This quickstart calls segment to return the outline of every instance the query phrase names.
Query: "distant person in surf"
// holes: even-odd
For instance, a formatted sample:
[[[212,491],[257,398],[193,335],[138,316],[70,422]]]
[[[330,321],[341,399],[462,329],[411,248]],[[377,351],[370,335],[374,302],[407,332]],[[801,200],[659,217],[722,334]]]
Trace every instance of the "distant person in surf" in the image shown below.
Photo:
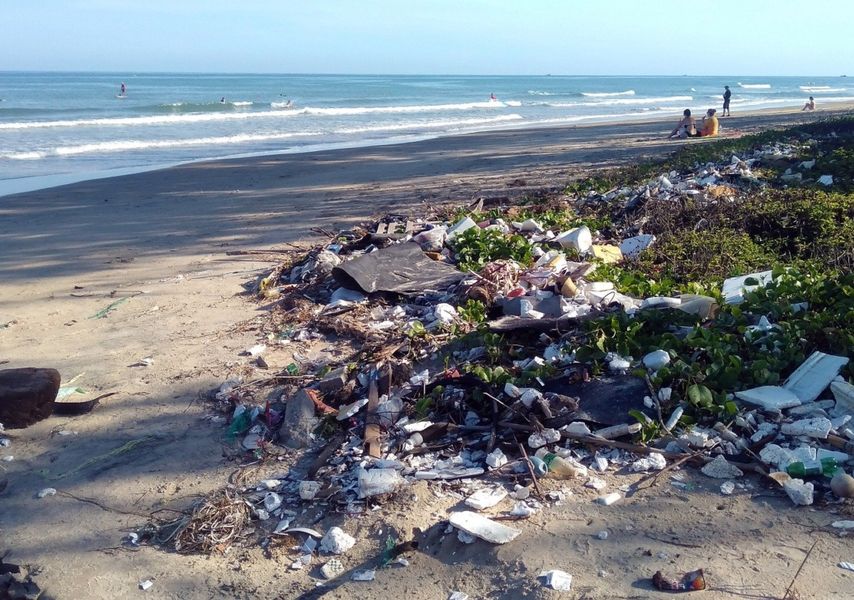
[[[717,136],[719,132],[719,123],[716,114],[716,109],[709,108],[702,121],[700,129],[696,137],[708,137]]]
[[[225,98],[223,97],[221,97],[220,103],[223,104],[225,104]]]
[[[729,86],[725,86],[725,91],[723,95],[723,103],[722,116],[731,116],[730,112],[730,108],[731,92]]]
[[[814,111],[816,106],[814,98],[810,96],[808,101],[807,101],[802,109],[802,113],[804,111]]]
[[[496,102],[497,100],[497,99],[494,93],[491,93],[490,96],[489,100],[492,102]]]
[[[124,82],[122,82],[120,88],[120,95],[122,96],[126,95],[126,86]]]
[[[690,137],[696,137],[697,135],[694,118],[692,117],[690,109],[685,109],[683,112],[683,117],[674,129],[670,134],[668,139],[675,137],[682,139]]]

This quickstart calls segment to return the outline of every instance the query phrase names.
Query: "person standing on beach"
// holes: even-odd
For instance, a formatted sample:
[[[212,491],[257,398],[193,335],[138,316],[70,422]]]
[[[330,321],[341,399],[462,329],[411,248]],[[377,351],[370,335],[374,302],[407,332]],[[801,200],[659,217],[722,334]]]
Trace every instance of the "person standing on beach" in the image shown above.
[[[730,106],[731,92],[729,86],[725,86],[725,91],[723,95],[723,103],[722,116],[731,116],[730,111]]]

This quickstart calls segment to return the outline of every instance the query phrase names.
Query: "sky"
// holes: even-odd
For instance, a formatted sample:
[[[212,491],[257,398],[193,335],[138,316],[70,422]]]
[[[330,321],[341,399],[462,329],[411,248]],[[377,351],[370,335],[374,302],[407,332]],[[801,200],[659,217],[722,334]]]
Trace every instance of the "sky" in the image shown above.
[[[851,42],[854,0],[715,0],[704,4],[669,0],[295,0],[0,0],[0,70],[227,72],[280,73],[553,75],[854,75],[854,46]]]

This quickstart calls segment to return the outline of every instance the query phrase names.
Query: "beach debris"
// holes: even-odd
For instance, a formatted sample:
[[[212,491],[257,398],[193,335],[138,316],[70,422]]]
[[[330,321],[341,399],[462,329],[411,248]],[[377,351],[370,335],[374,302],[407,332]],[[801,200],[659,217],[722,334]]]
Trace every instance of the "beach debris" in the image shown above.
[[[37,498],[42,499],[46,497],[56,495],[57,491],[55,488],[48,487],[40,490],[37,494]]]
[[[504,544],[510,542],[521,534],[521,531],[507,526],[482,516],[477,513],[469,511],[459,511],[451,514],[449,519],[450,524],[456,528],[464,532],[494,544]]]
[[[542,571],[538,576],[538,578],[543,580],[543,585],[544,585],[558,591],[571,591],[572,580],[572,576],[564,571],[560,570],[549,570],[547,571]]]
[[[816,351],[789,376],[783,387],[795,394],[802,403],[814,402],[818,397],[831,383],[841,370],[849,361],[848,357],[835,356]]]
[[[683,574],[679,579],[666,576],[660,571],[658,571],[652,576],[652,581],[655,588],[664,591],[685,592],[698,591],[706,589],[706,584],[703,569],[699,569]]]
[[[376,576],[376,571],[371,569],[364,570],[354,571],[351,577],[352,581],[366,582],[373,581]]]
[[[343,263],[332,270],[332,275],[343,287],[360,291],[368,294],[376,292],[390,292],[405,295],[413,295],[429,290],[442,290],[462,280],[466,275],[444,263],[430,259],[416,243],[404,243],[390,246]]]
[[[301,389],[286,402],[284,420],[279,432],[279,440],[285,445],[292,448],[302,448],[310,445],[313,439],[313,430],[316,424],[315,411],[316,404],[313,390]]]
[[[701,469],[702,473],[711,478],[724,479],[729,479],[743,476],[743,472],[737,467],[728,462],[724,456],[718,455],[711,461],[704,465]]]
[[[466,594],[460,591],[453,591],[448,595],[448,600],[468,600],[469,598],[468,594]]]
[[[837,565],[838,567],[849,571],[854,571],[854,563],[846,562],[842,561],[844,562],[839,562]]]
[[[484,510],[495,506],[501,502],[509,494],[506,490],[499,488],[482,488],[471,495],[465,500],[465,504],[477,510]]]
[[[610,506],[614,504],[622,499],[622,494],[615,492],[602,496],[601,496],[596,499],[596,503],[605,506]]]
[[[138,584],[139,589],[143,591],[147,591],[152,588],[154,584],[153,583],[150,579],[145,579],[147,580],[141,580]]]
[[[128,296],[119,299],[113,302],[93,315],[88,318],[91,319],[102,319],[107,317],[109,313],[113,311],[121,305],[132,298]]]
[[[839,520],[841,521],[836,521],[831,524],[832,527],[839,529],[854,529],[854,520]]]
[[[0,421],[8,428],[22,428],[27,427],[50,416],[53,411],[55,399],[60,388],[60,373],[54,369],[32,368],[0,369]]]
[[[783,479],[782,486],[788,496],[795,505],[804,506],[812,505],[814,500],[814,486],[812,482],[805,482],[801,479],[792,478],[786,475],[787,478]]]
[[[320,571],[324,578],[329,579],[333,579],[343,573],[345,569],[342,563],[336,558],[331,559],[321,566]]]
[[[320,541],[320,550],[325,553],[338,555],[346,553],[349,550],[356,544],[356,539],[346,533],[340,527],[332,527],[326,533]]]

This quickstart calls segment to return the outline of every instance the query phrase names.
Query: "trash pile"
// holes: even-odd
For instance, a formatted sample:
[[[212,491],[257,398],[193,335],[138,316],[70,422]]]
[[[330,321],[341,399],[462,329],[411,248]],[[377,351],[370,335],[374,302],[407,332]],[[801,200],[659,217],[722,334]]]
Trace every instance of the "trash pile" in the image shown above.
[[[637,212],[647,203],[727,203],[770,184],[757,169],[767,161],[796,155],[791,146],[775,144],[721,163],[708,163],[687,173],[667,172],[632,186],[556,199],[575,214],[607,210],[622,223],[599,230],[582,221],[566,229],[552,229],[514,207],[478,207],[454,217],[440,211],[416,221],[392,214],[366,228],[344,231],[295,260],[280,265],[257,284],[260,297],[277,302],[267,327],[266,344],[298,348],[293,365],[264,383],[284,385],[267,401],[254,382],[226,381],[215,394],[215,402],[232,413],[227,436],[246,451],[262,457],[277,447],[318,450],[308,468],[240,489],[248,510],[233,518],[258,520],[269,535],[305,536],[294,570],[308,565],[315,550],[336,556],[354,542],[344,531],[319,532],[299,526],[301,505],[320,502],[331,511],[360,514],[418,481],[429,480],[439,493],[456,494],[468,508],[449,514],[449,525],[462,541],[482,540],[503,545],[520,535],[520,530],[481,513],[512,520],[529,517],[562,493],[542,490],[542,479],[571,480],[602,493],[596,502],[608,506],[623,499],[598,476],[606,471],[657,472],[690,463],[721,482],[721,494],[732,494],[744,472],[758,473],[785,492],[795,505],[823,504],[854,497],[854,478],[845,472],[854,452],[854,387],[840,373],[850,372],[849,358],[814,350],[789,376],[773,385],[739,386],[736,380],[724,394],[674,370],[680,360],[689,367],[696,357],[680,356],[664,341],[655,349],[636,356],[609,350],[606,340],[590,340],[586,323],[619,318],[626,330],[659,315],[682,314],[689,325],[668,327],[662,340],[682,340],[714,330],[721,307],[743,306],[751,323],[742,333],[743,342],[774,356],[778,324],[764,314],[749,314],[751,294],[776,284],[783,275],[771,270],[726,279],[718,291],[635,298],[618,290],[615,282],[596,280],[597,268],[634,262],[658,242]],[[186,520],[170,538],[194,550],[218,547],[194,519]],[[702,570],[673,581],[656,574],[659,589],[703,589]],[[336,360],[307,358],[307,348],[320,343],[345,348]],[[553,587],[569,586],[571,580],[553,572],[543,574]],[[600,356],[589,361],[579,349],[592,342]],[[262,345],[247,353],[263,369]]]

